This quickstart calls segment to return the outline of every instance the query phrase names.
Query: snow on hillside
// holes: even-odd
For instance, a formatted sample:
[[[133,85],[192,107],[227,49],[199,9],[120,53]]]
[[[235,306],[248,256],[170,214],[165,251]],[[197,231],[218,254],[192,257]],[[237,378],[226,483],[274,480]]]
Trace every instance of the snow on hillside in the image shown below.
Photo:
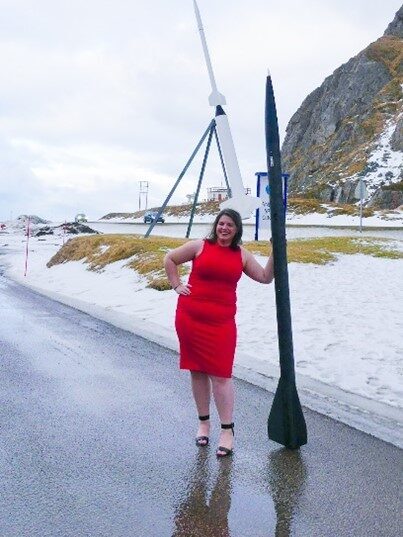
[[[367,170],[363,178],[366,184],[368,194],[367,201],[380,186],[397,182],[402,180],[403,164],[403,153],[400,151],[394,151],[391,146],[391,139],[396,127],[397,123],[403,114],[387,121],[383,131],[374,144],[374,148],[368,157],[367,162]],[[357,173],[349,179],[358,180],[363,173]]]

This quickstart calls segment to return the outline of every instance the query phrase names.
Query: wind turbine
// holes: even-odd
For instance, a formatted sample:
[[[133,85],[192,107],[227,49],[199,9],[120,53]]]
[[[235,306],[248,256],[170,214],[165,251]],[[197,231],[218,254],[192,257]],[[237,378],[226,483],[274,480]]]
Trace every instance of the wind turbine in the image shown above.
[[[212,66],[200,13],[196,0],[193,0],[195,13],[210,81],[212,92],[209,97],[209,104],[216,108],[215,115],[215,120],[217,132],[223,156],[226,171],[231,191],[231,197],[220,204],[220,209],[229,208],[234,209],[239,212],[242,218],[248,218],[254,210],[261,206],[261,201],[258,197],[246,196],[233,141],[227,115],[222,107],[226,104],[226,99],[218,90]]]

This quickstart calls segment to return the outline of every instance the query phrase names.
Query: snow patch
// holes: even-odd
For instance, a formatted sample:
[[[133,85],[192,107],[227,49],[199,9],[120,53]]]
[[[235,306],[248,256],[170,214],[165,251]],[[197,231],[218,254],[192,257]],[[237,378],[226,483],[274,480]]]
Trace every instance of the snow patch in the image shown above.
[[[400,114],[397,118],[393,118],[387,121],[384,129],[374,144],[374,148],[367,160],[367,165],[365,170],[350,177],[351,181],[363,177],[365,181],[368,195],[365,201],[368,201],[380,186],[392,184],[401,180],[401,174],[403,166],[403,156],[401,151],[394,151],[391,146],[391,138],[398,122],[403,114]]]

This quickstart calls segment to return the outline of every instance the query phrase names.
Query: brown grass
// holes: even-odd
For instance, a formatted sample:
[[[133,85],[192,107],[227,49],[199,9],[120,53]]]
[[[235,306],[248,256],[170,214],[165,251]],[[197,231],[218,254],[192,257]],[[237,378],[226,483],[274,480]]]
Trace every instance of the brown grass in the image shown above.
[[[163,212],[164,216],[174,216],[179,217],[183,216],[185,217],[190,215],[193,204],[184,204],[180,205],[168,205]],[[219,212],[219,201],[205,201],[203,202],[199,202],[196,206],[195,215],[216,214]],[[131,213],[110,213],[102,217],[102,219],[113,219],[111,218],[132,219],[141,218],[145,215],[146,210],[142,210]],[[148,208],[147,211],[159,211],[160,207]]]
[[[383,115],[379,110],[375,110],[373,114],[366,119],[360,124],[365,134],[369,138],[373,138],[381,132],[384,124],[385,119]]]
[[[288,201],[289,210],[290,210],[295,214],[308,214],[313,212],[322,213],[327,213],[326,208],[322,207],[323,202],[315,198],[311,198],[289,198]]]
[[[127,266],[146,278],[148,287],[161,291],[167,290],[171,288],[164,271],[163,260],[166,252],[185,243],[186,239],[162,237],[145,238],[137,235],[132,236],[124,235],[100,235],[77,237],[69,240],[51,259],[47,264],[48,268],[70,261],[82,261],[88,264],[88,270],[101,271],[107,265],[124,259],[128,260]],[[288,241],[287,250],[289,262],[310,263],[321,265],[336,260],[337,254],[362,254],[393,259],[403,259],[403,252],[393,248],[393,242],[385,239],[340,237],[323,237],[311,239],[301,239]],[[267,256],[271,250],[271,245],[267,240],[257,242],[245,242],[244,247],[255,254]],[[189,271],[188,267],[181,265],[180,270],[181,276],[185,276]]]
[[[332,214],[340,215],[359,216],[360,209],[358,205],[344,204],[339,204],[332,207]],[[374,215],[374,209],[370,208],[363,208],[362,215],[363,213],[363,217],[369,217]],[[329,205],[333,205],[330,202]]]
[[[401,67],[403,56],[403,43],[400,38],[393,36],[383,36],[367,47],[367,54],[370,59],[384,64],[392,76],[398,75]]]
[[[88,270],[100,271],[108,264],[127,259],[127,266],[135,270],[140,274],[146,277],[149,287],[160,288],[162,280],[166,280],[164,287],[168,288],[169,284],[166,279],[163,267],[163,259],[167,251],[177,247],[184,243],[184,239],[157,237],[145,239],[142,235],[99,235],[93,236],[77,237],[69,240],[50,260],[47,264],[48,268],[69,261],[82,261],[88,264]],[[183,275],[189,270],[183,265],[180,270]]]
[[[287,254],[289,262],[306,263],[311,263],[321,265],[326,264],[327,262],[336,260],[337,254],[361,254],[392,259],[403,259],[403,253],[393,247],[393,240],[372,238],[332,237],[320,237],[322,238],[299,239],[287,242]],[[258,243],[254,242],[248,242],[243,246],[253,253],[266,256],[271,250],[271,244],[267,241],[259,241]]]
[[[325,202],[319,199],[321,188],[321,184],[315,186],[303,193],[298,194],[298,197],[288,197],[288,206],[289,210],[296,214],[307,214],[314,212],[325,214],[328,210],[321,205]],[[358,209],[355,205],[345,204],[338,204],[326,201],[326,205],[330,206],[337,214],[358,215]],[[218,202],[209,202],[200,204],[197,214],[206,214],[213,215],[218,214],[219,208]],[[165,214],[169,214],[179,216],[190,216],[190,205],[168,207]],[[353,172],[360,171],[365,162],[360,160],[359,162],[353,163],[348,171],[349,175]],[[136,213],[109,213],[112,215],[119,215],[120,218],[126,218],[133,217]],[[374,210],[368,209],[364,209],[364,216],[371,216]],[[134,248],[143,247],[142,243],[135,242]],[[117,245],[114,245],[110,253],[114,256]],[[98,256],[101,261],[107,256]],[[324,181],[322,186],[326,186],[326,181]],[[133,234],[127,237],[135,237]]]
[[[366,165],[366,161],[364,160],[358,160],[360,161],[355,161],[350,164],[346,169],[345,171],[345,175],[346,177],[350,177],[358,173],[363,171]]]

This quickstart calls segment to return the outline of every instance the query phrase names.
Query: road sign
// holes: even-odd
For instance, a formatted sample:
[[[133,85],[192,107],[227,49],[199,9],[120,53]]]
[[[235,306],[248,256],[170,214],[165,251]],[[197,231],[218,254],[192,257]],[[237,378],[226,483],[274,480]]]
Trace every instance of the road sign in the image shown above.
[[[354,193],[354,197],[357,199],[362,199],[366,197],[368,193],[367,192],[367,191],[365,183],[361,177],[356,186],[356,188]]]
[[[259,236],[259,229],[271,229],[270,199],[270,189],[268,173],[266,172],[256,172],[255,174],[257,178],[257,197],[261,199],[263,205],[258,209],[256,210],[255,227],[255,240],[258,240]],[[284,173],[282,175],[283,201],[284,207],[284,216],[286,212],[288,180],[290,174]]]

